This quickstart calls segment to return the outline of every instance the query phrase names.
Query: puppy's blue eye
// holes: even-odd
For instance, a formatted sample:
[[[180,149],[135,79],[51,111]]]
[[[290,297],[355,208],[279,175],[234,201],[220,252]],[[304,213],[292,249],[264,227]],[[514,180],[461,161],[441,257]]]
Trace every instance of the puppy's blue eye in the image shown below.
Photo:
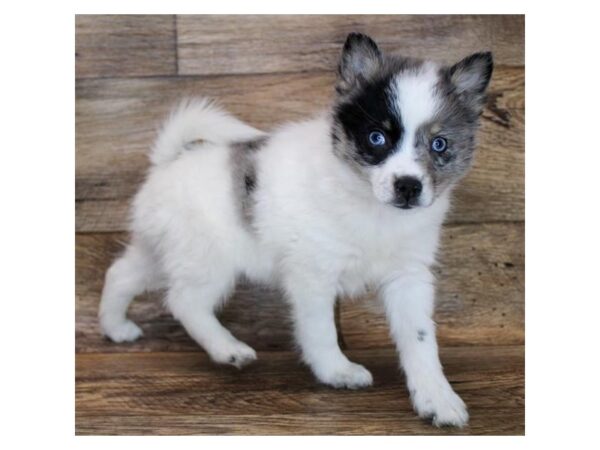
[[[447,140],[441,137],[435,137],[431,142],[431,150],[435,152],[440,153],[446,150],[447,146]]]
[[[371,131],[369,134],[368,139],[370,144],[375,147],[381,147],[385,145],[386,143],[386,138],[384,134],[382,132],[378,131]]]

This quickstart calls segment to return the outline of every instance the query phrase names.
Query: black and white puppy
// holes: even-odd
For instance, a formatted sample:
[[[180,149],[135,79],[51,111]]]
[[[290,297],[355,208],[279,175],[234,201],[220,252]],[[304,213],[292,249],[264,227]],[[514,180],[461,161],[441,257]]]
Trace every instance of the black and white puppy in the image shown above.
[[[256,359],[256,352],[225,329],[214,316],[215,309],[228,297],[240,276],[281,286],[292,308],[296,337],[304,359],[320,382],[336,387],[358,388],[372,384],[372,376],[366,368],[348,360],[339,348],[334,321],[334,303],[337,296],[359,296],[369,287],[377,290],[385,308],[415,409],[420,416],[433,418],[433,424],[463,426],[469,421],[466,406],[449,384],[440,365],[432,315],[434,308],[434,278],[429,268],[434,263],[442,224],[453,187],[468,172],[475,148],[475,136],[493,66],[491,53],[476,53],[452,66],[382,54],[373,40],[363,34],[350,34],[343,48],[334,102],[330,110],[305,122],[287,124],[268,135],[245,124],[204,99],[185,101],[171,114],[150,154],[152,167],[132,206],[131,243],[108,271],[99,312],[102,331],[114,341],[131,341],[143,334],[140,328],[125,317],[132,298],[145,290],[167,288],[166,302],[171,312],[214,361],[240,367]]]

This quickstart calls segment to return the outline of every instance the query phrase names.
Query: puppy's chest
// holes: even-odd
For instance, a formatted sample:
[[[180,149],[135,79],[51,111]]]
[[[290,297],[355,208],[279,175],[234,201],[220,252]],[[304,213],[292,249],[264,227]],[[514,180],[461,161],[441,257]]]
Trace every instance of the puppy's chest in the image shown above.
[[[424,264],[428,265],[433,261],[435,250],[435,237],[429,233],[403,233],[399,231],[395,234],[381,233],[366,234],[355,236],[353,240],[348,242],[347,250],[339,262],[339,286],[342,293],[350,296],[359,295],[364,292],[366,288],[379,286],[384,280],[392,275],[407,269],[414,264]]]

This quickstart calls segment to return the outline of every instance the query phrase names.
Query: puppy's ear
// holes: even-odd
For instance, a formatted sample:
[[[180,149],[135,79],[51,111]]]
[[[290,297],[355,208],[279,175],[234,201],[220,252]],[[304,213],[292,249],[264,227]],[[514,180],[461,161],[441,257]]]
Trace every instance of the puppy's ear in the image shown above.
[[[485,100],[485,93],[490,81],[493,69],[493,59],[491,51],[473,54],[465,58],[450,68],[449,73],[450,80],[456,93],[466,101],[473,108],[479,110],[483,108]]]
[[[351,33],[348,36],[344,45],[338,69],[338,81],[336,89],[340,94],[346,93],[360,85],[363,82],[371,78],[382,65],[383,58],[382,54],[377,45],[369,36],[358,33]]]

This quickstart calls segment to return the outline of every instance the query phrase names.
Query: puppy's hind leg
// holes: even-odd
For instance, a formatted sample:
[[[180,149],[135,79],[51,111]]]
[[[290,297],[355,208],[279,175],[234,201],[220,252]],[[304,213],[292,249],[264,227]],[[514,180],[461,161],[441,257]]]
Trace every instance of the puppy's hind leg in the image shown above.
[[[148,286],[153,275],[154,271],[152,260],[143,248],[133,242],[126,250],[124,254],[116,260],[108,270],[106,276],[99,309],[99,319],[102,332],[115,342],[134,341],[143,334],[141,329],[133,322],[126,318],[127,309],[135,296],[141,294]]]
[[[174,317],[179,320],[189,334],[198,344],[204,348],[213,361],[222,364],[231,364],[239,369],[257,359],[256,353],[251,347],[235,338],[218,320],[215,315],[215,310],[233,288],[234,277],[221,277],[211,277],[210,281],[203,281],[187,278],[172,282],[167,297],[167,303]]]

